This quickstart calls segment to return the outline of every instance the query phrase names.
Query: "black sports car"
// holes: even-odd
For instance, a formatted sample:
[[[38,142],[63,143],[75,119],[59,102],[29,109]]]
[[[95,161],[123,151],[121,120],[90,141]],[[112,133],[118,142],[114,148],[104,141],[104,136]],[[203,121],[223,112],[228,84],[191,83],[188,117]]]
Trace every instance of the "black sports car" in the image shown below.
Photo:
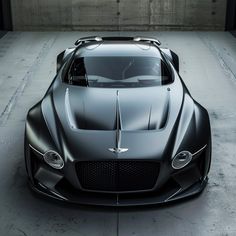
[[[75,47],[67,49],[57,56],[57,74],[42,100],[31,108],[27,116],[25,136],[25,161],[31,187],[37,192],[60,200],[83,204],[108,205],[136,205],[153,204],[167,202],[193,195],[202,191],[206,185],[211,159],[211,134],[208,112],[192,98],[178,73],[179,69],[179,60],[177,55],[169,49],[161,48],[158,39],[139,37],[87,37],[76,40]]]

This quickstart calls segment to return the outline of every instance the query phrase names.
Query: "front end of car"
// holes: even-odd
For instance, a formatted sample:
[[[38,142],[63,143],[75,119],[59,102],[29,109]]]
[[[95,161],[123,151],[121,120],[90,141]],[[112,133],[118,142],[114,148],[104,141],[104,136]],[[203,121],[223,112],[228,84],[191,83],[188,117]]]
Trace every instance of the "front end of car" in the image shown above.
[[[73,131],[74,137],[79,142],[73,144],[65,141],[69,139],[57,130],[60,139],[56,140],[52,136],[52,131],[48,127],[44,119],[40,103],[30,110],[27,120],[26,127],[25,150],[26,165],[29,178],[30,185],[34,191],[58,200],[81,204],[96,205],[125,206],[137,205],[158,204],[172,201],[190,196],[201,192],[204,188],[207,182],[207,175],[209,170],[211,155],[211,147],[210,132],[208,125],[204,126],[208,121],[199,121],[197,125],[200,130],[205,129],[205,133],[199,132],[198,137],[199,141],[195,143],[195,136],[187,129],[181,139],[177,140],[177,137],[181,136],[179,129],[184,129],[178,122],[178,126],[172,130],[173,134],[168,137],[167,141],[159,142],[158,147],[153,144],[153,140],[161,140],[160,132],[137,132],[122,132],[122,145],[129,148],[128,152],[121,153],[113,153],[109,151],[109,147],[114,146],[113,140],[115,135],[115,131],[105,131],[91,132],[85,131],[77,132]],[[104,145],[96,145],[97,140],[103,139]],[[199,105],[195,109],[195,115],[202,109]],[[204,119],[209,119],[204,109]],[[181,116],[178,121],[181,122]],[[58,123],[57,127],[61,127]]]
[[[164,203],[193,195],[202,191],[207,183],[207,173],[209,166],[209,147],[205,146],[192,156],[192,161],[180,169],[174,169],[170,164],[152,160],[116,160],[101,160],[79,161],[65,164],[68,166],[67,171],[63,170],[63,166],[60,170],[57,166],[62,164],[61,159],[58,159],[59,155],[54,150],[52,153],[51,163],[45,160],[45,155],[48,155],[49,151],[43,154],[30,145],[28,151],[28,156],[31,160],[30,177],[30,185],[35,191],[59,200],[82,204],[103,205],[110,205],[114,206],[119,205],[140,205]],[[166,165],[169,165],[169,174],[167,174],[167,169]],[[58,162],[55,169],[55,162]]]

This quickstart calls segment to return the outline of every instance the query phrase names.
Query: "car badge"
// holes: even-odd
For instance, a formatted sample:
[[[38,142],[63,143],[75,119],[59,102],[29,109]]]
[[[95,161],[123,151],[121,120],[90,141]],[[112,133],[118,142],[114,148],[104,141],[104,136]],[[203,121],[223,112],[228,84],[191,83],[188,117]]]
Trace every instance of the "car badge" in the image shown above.
[[[128,148],[109,148],[108,150],[112,152],[117,154],[127,152],[128,150]]]

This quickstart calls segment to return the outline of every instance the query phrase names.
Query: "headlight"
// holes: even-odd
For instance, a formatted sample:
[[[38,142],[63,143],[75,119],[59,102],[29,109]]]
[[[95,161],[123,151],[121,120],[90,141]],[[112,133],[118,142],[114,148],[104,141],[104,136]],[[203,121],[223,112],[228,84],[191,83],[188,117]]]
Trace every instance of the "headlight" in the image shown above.
[[[44,159],[45,162],[52,167],[56,169],[62,169],[64,166],[64,162],[62,158],[57,152],[50,150],[48,151],[43,155]]]
[[[172,167],[175,169],[180,169],[184,167],[190,163],[192,159],[192,154],[188,151],[182,151],[176,155],[172,161]]]

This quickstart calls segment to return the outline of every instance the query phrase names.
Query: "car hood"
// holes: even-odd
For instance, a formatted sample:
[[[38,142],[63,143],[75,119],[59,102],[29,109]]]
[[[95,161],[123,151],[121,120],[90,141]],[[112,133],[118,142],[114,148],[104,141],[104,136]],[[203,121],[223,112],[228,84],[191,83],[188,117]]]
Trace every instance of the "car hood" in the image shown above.
[[[50,132],[59,150],[66,156],[72,156],[73,158],[82,160],[95,159],[99,157],[105,159],[114,158],[114,154],[108,150],[117,146],[117,132],[120,132],[120,144],[121,148],[126,148],[130,151],[117,155],[129,158],[156,158],[158,154],[163,154],[167,147],[176,134],[177,123],[184,95],[182,85],[179,80],[174,85],[154,87],[121,89],[105,88],[93,88],[74,86],[65,84],[55,85],[51,92],[43,99],[42,106],[42,111]],[[119,118],[120,126],[117,126]]]
[[[167,90],[153,91],[149,90],[149,93],[144,94],[142,90],[136,90],[132,89],[128,90],[115,90],[93,89],[89,88],[79,91],[75,88],[68,88],[63,92],[65,100],[64,103],[65,104],[63,112],[67,118],[70,125],[77,129],[88,130],[116,130],[117,109],[119,108],[119,113],[121,124],[121,129],[125,131],[150,130],[154,129],[158,130],[162,128],[166,125],[167,119],[169,113],[170,99],[170,94]]]

